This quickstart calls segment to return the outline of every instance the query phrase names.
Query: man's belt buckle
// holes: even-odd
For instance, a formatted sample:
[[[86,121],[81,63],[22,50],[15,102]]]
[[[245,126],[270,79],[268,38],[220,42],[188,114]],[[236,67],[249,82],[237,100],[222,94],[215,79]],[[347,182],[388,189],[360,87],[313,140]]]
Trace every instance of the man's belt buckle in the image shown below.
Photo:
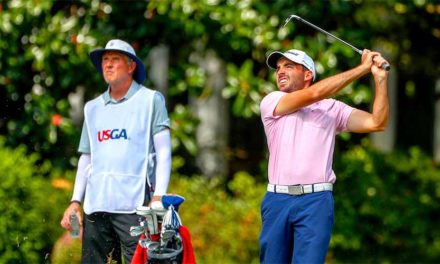
[[[288,186],[288,193],[292,195],[300,195],[304,194],[304,190],[303,185],[291,185],[293,186]]]

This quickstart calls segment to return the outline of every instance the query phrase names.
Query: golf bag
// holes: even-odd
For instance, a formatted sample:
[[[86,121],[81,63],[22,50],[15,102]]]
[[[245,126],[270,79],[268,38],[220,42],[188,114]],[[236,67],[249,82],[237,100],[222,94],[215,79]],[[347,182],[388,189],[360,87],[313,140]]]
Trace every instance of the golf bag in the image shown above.
[[[179,215],[177,211],[180,204],[184,201],[183,197],[176,195],[166,195],[162,197],[163,209],[154,209],[144,206],[137,208],[136,213],[141,216],[139,220],[140,226],[131,226],[130,231],[131,236],[139,236],[139,242],[132,260],[132,264],[168,264],[195,263],[195,259],[188,229],[183,226]]]

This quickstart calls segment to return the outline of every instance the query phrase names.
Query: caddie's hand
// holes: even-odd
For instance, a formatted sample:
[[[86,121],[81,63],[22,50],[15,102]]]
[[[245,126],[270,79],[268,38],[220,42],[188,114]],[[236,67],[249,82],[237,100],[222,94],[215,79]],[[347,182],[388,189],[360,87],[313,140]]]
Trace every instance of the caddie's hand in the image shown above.
[[[79,222],[80,227],[82,230],[82,223],[81,206],[80,204],[76,202],[72,202],[69,206],[65,211],[62,219],[60,223],[63,228],[69,230],[71,230],[71,226],[70,215],[75,213]]]
[[[164,208],[162,202],[162,196],[157,195],[153,195],[153,196],[150,203],[150,208],[155,209],[162,209]]]

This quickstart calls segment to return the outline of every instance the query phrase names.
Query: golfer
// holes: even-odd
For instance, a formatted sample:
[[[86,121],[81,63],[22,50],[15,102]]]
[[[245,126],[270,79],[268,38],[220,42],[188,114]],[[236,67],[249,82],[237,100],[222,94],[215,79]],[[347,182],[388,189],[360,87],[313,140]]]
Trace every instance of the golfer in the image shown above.
[[[276,70],[276,83],[279,90],[270,93],[264,97],[260,105],[261,117],[267,139],[269,152],[268,175],[269,184],[261,205],[262,227],[260,238],[260,263],[324,263],[334,220],[334,204],[332,192],[336,177],[332,169],[335,136],[338,132],[345,131],[360,133],[383,131],[387,125],[389,110],[387,91],[387,80],[388,72],[379,66],[386,62],[380,53],[367,50],[363,51],[361,63],[354,68],[314,83],[316,76],[314,62],[305,52],[298,50],[289,50],[285,52],[274,51],[267,58],[267,65]],[[334,99],[328,99],[352,82],[369,73],[373,75],[375,86],[375,96],[371,113],[354,108]]]
[[[71,230],[70,214],[76,214],[83,229],[82,252],[82,263],[110,263],[114,261],[121,263],[122,256],[126,263],[130,263],[138,242],[139,237],[132,237],[129,232],[131,226],[139,226],[136,210],[138,206],[151,204],[153,208],[162,207],[161,197],[166,193],[170,176],[171,162],[170,124],[163,96],[159,92],[143,87],[142,82],[146,79],[145,68],[141,60],[137,57],[133,48],[125,41],[115,39],[109,41],[104,48],[94,50],[88,55],[98,72],[102,74],[108,87],[104,93],[87,103],[84,110],[85,118],[79,148],[80,155],[72,199],[61,221],[61,227]],[[83,220],[81,210],[82,203],[85,215]]]

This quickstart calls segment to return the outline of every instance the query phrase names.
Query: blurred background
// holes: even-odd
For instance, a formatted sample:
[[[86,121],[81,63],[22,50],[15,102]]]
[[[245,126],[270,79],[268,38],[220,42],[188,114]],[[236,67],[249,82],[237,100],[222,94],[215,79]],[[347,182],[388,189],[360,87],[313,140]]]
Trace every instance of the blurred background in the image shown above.
[[[335,224],[326,263],[440,263],[440,169],[440,4],[437,0],[339,1],[178,0],[116,1],[83,0],[78,1],[27,0],[0,1],[0,201],[0,263],[79,263],[81,241],[70,237],[59,225],[64,210],[70,201],[78,158],[77,148],[82,124],[84,103],[105,91],[106,85],[89,60],[88,52],[104,46],[109,39],[119,38],[130,42],[147,67],[146,86],[160,91],[165,95],[172,125],[173,170],[169,192],[183,195],[187,201],[179,208],[183,224],[189,227],[198,263],[259,263],[258,238],[261,225],[260,204],[267,182],[267,148],[258,106],[263,96],[276,89],[274,74],[265,64],[266,55],[273,50],[304,49],[315,59],[319,80],[358,65],[361,55],[295,19],[283,28],[284,20],[292,14],[296,14],[356,46],[380,51],[390,62],[389,87],[391,114],[389,126],[385,132],[368,135],[341,133],[337,138],[334,167],[338,179],[335,188]],[[374,97],[370,76],[365,76],[342,90],[335,98],[367,111]]]

